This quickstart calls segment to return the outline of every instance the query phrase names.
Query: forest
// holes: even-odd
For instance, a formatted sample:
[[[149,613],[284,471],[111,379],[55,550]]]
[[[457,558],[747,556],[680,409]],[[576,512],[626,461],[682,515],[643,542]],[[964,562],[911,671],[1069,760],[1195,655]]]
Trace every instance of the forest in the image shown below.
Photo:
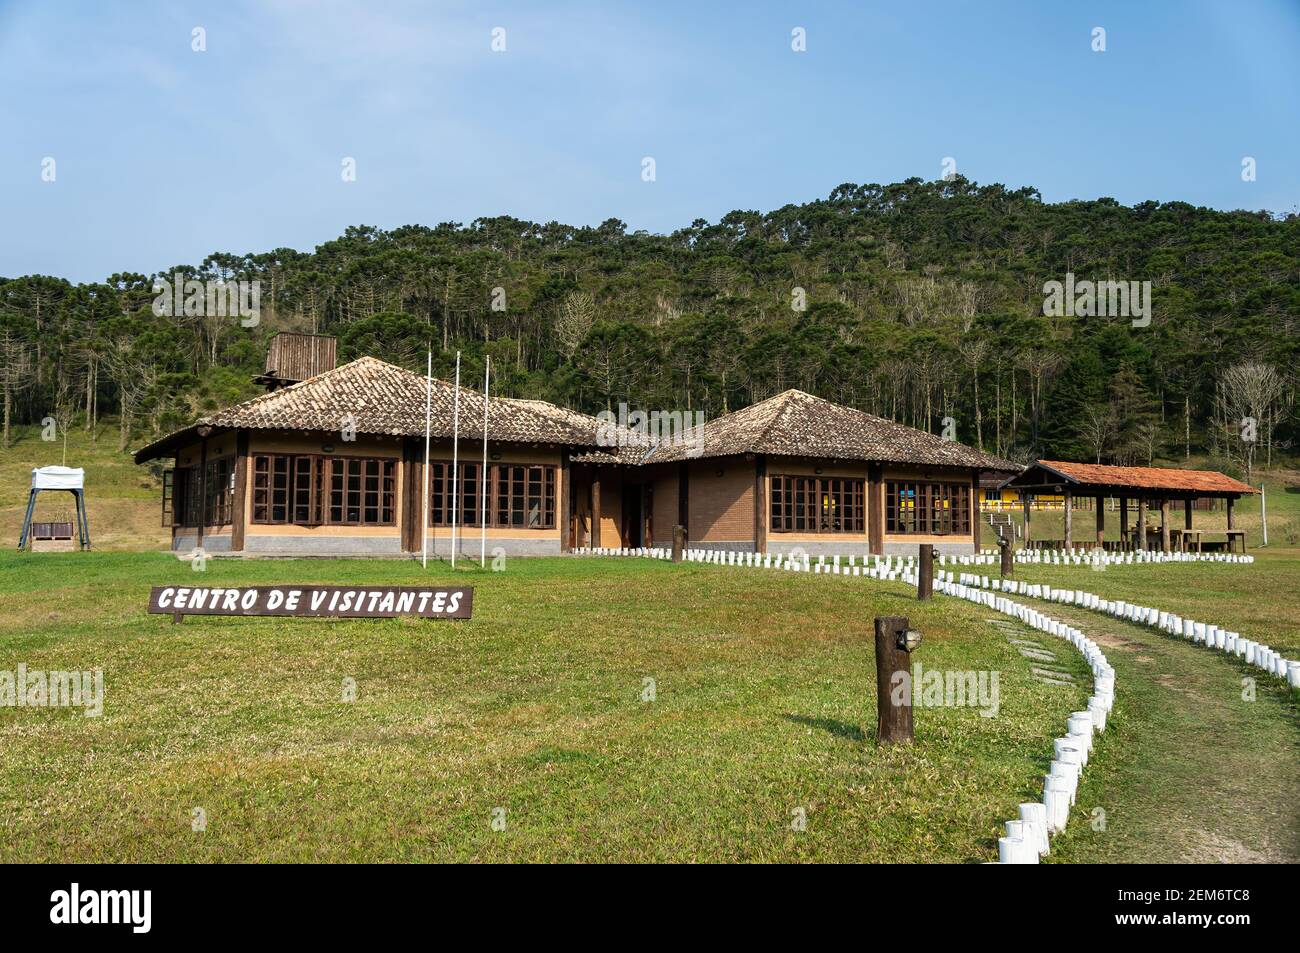
[[[214,252],[198,264],[176,264],[151,275],[123,271],[87,285],[43,275],[0,277],[0,377],[5,447],[18,424],[99,430],[110,420],[123,450],[192,420],[199,413],[255,395],[269,336],[284,330],[336,335],[342,360],[371,354],[422,372],[431,346],[436,375],[449,379],[459,350],[464,382],[481,387],[485,357],[491,356],[495,394],[546,399],[592,412],[626,402],[631,408],[702,411],[710,418],[794,387],[1021,461],[1042,457],[1140,465],[1203,456],[1238,474],[1294,457],[1300,302],[1300,216],[1145,202],[1128,208],[1109,198],[1046,204],[1036,190],[953,179],[836,187],[827,198],[766,212],[732,211],[713,224],[701,218],[667,235],[630,231],[616,218],[588,228],[502,217],[385,229],[357,225],[312,251]],[[1067,277],[1151,283],[1152,320],[1141,328],[1125,317],[1044,315],[1044,285]],[[156,313],[155,278],[259,282],[260,308],[256,324],[217,314]]]

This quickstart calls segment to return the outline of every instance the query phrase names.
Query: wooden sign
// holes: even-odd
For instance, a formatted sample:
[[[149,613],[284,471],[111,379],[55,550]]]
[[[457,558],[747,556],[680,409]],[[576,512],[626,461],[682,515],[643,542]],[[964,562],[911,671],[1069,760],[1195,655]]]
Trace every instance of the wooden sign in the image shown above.
[[[148,612],[152,614],[171,614],[175,623],[187,615],[339,617],[344,618],[388,618],[406,616],[435,619],[469,619],[472,613],[473,588],[399,587],[287,585],[225,588],[211,587],[152,587]]]

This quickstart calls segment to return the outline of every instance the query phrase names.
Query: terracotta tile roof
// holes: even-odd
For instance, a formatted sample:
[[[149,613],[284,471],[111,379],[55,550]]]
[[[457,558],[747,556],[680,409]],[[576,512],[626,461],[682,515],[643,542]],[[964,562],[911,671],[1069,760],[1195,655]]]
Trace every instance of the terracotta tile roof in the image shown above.
[[[418,436],[425,434],[426,377],[371,357],[363,357],[302,382],[279,389],[199,418],[192,426],[153,443],[136,453],[138,463],[166,453],[177,439],[203,426],[237,429],[340,431],[350,416],[358,434]],[[596,419],[537,401],[492,398],[488,405],[489,438],[501,441],[596,446]],[[431,434],[443,439],[453,435],[454,384],[435,379],[432,387]],[[467,439],[482,439],[483,395],[463,385],[460,389],[460,437]]]
[[[574,461],[634,465],[747,453],[967,467],[1016,473],[1018,466],[963,445],[792,389],[775,397],[705,423],[702,443],[656,446],[626,429],[621,439],[596,417],[538,400],[493,397],[488,403],[489,438],[511,442],[550,443],[578,448]],[[426,377],[367,356],[311,378],[201,417],[191,426],[152,443],[135,453],[137,463],[164,456],[201,427],[339,432],[349,416],[359,435],[423,436],[425,429]],[[446,439],[453,434],[454,385],[434,379],[431,416],[433,436]],[[480,393],[462,385],[460,392],[460,436],[468,440],[482,439],[483,399]]]
[[[1022,467],[964,445],[793,389],[769,399],[707,422],[704,426],[703,452],[697,454],[689,444],[657,447],[647,458],[648,463],[672,462],[699,456],[710,457],[750,453],[778,456],[797,456],[924,465],[967,467],[1015,473]]]
[[[1059,474],[1077,486],[1111,487],[1201,493],[1258,493],[1256,488],[1215,471],[1146,467],[1129,467],[1057,461],[1042,460],[1008,483],[1012,485],[1033,485],[1053,482],[1052,472]]]

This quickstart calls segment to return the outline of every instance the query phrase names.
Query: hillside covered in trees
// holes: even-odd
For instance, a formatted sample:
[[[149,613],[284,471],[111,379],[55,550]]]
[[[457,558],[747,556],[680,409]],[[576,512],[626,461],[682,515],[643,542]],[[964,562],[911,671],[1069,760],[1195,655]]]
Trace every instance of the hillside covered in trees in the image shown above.
[[[949,417],[959,439],[1012,459],[1046,456],[1132,464],[1209,453],[1236,470],[1293,454],[1300,322],[1300,218],[1149,202],[1127,208],[1110,199],[1046,204],[1035,191],[956,180],[838,187],[826,199],[766,212],[733,211],[714,225],[700,219],[667,236],[628,231],[618,219],[582,228],[501,218],[384,230],[360,225],[311,252],[213,253],[201,263],[169,267],[162,277],[260,281],[260,321],[245,328],[237,317],[154,314],[154,276],[124,272],[85,286],[46,276],[0,277],[0,365],[6,446],[12,425],[55,418],[62,427],[87,426],[112,415],[124,448],[189,420],[198,412],[253,395],[269,335],[284,329],[337,335],[342,360],[368,353],[422,371],[426,346],[434,349],[435,373],[447,378],[459,348],[466,382],[481,387],[484,355],[491,354],[497,394],[543,398],[591,411],[625,402],[635,409],[697,409],[713,416],[794,387],[937,433]],[[1044,317],[1044,284],[1068,273],[1080,280],[1151,281],[1154,299],[1149,327],[1112,317]],[[1242,418],[1254,419],[1254,440],[1243,440]]]

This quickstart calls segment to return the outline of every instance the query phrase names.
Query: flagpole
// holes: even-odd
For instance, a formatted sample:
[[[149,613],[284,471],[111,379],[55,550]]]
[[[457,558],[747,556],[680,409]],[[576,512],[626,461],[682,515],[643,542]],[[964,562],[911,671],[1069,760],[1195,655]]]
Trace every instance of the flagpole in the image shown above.
[[[424,479],[423,504],[420,510],[422,517],[422,568],[427,568],[428,530],[430,515],[428,511],[430,496],[430,432],[431,428],[432,354],[431,347],[428,352],[428,357],[426,383],[426,436],[424,460]]]
[[[461,508],[459,496],[458,471],[459,398],[460,370],[460,352],[457,350],[456,358],[453,424],[453,464],[451,497],[453,502],[451,525],[451,568],[455,568],[457,538],[456,532],[459,512]]]
[[[487,525],[486,520],[488,493],[488,398],[490,384],[490,354],[486,357],[485,370],[483,436],[483,462],[480,476],[481,496],[481,568],[486,568],[486,535]]]

